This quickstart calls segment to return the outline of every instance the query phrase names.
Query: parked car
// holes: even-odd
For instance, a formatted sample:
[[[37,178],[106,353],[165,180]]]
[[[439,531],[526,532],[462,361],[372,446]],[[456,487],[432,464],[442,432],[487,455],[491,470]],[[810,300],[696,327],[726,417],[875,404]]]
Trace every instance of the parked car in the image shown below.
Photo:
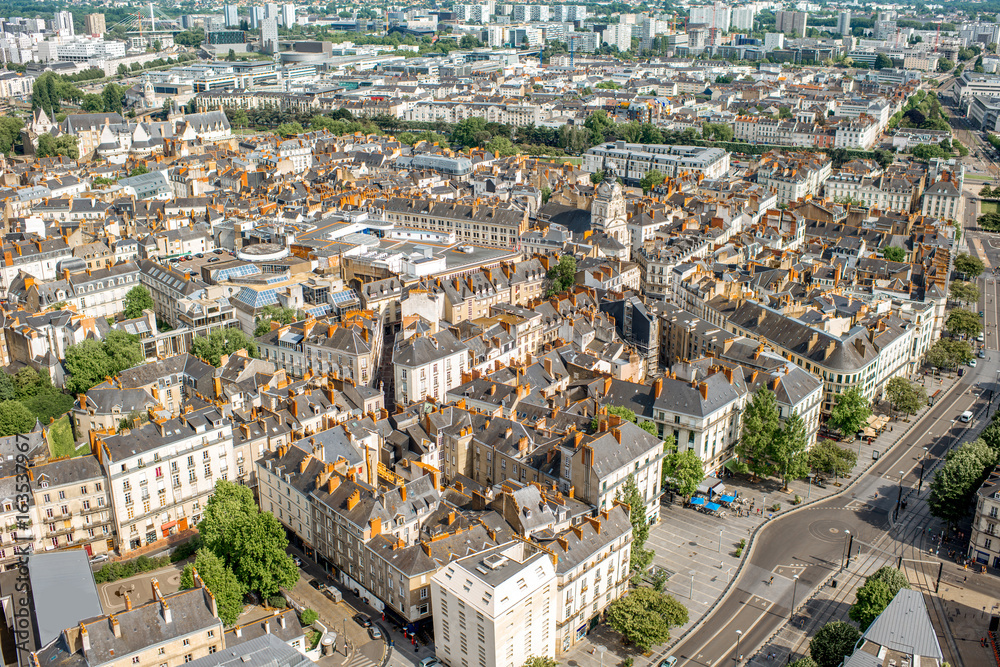
[[[372,625],[371,619],[362,614],[356,614],[352,619],[362,627],[367,628]]]
[[[982,348],[978,353],[977,357],[984,360],[987,356],[986,351]]]
[[[974,359],[968,361],[968,366],[972,367],[976,367],[977,365],[977,361]]]
[[[439,660],[435,657],[432,656],[423,658],[419,663],[419,667],[439,667],[441,664]]]
[[[373,640],[378,640],[382,639],[382,634],[379,628],[373,624],[368,627],[368,632],[370,636]]]
[[[322,583],[318,580],[314,579],[309,582],[311,587],[312,586],[315,590],[322,591],[324,587]]]
[[[107,561],[109,557],[107,553],[100,553],[102,554],[97,554],[90,558],[90,563],[97,563]]]
[[[677,663],[677,658],[671,655],[666,658],[660,663],[659,667],[674,667]]]
[[[296,566],[296,567],[300,567],[302,566],[302,562],[300,557],[296,556],[292,556],[292,559]]]

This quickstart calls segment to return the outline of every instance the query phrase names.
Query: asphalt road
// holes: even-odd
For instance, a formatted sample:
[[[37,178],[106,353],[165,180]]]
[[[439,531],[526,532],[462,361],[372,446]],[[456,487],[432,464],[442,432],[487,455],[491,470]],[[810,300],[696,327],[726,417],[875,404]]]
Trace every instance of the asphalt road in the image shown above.
[[[799,603],[841,569],[848,541],[847,530],[861,543],[873,544],[888,533],[898,497],[906,498],[920,483],[922,464],[926,479],[948,449],[963,440],[971,425],[957,420],[963,410],[983,411],[1000,370],[997,331],[994,327],[987,343],[989,359],[982,359],[942,397],[892,450],[884,455],[849,492],[772,521],[757,534],[754,549],[736,584],[699,628],[671,650],[680,665],[716,666],[734,663],[740,653],[747,658],[790,618],[794,600]],[[987,289],[981,300],[988,325],[998,323],[998,281],[988,278],[981,281]],[[911,518],[904,509],[899,518],[901,523]]]

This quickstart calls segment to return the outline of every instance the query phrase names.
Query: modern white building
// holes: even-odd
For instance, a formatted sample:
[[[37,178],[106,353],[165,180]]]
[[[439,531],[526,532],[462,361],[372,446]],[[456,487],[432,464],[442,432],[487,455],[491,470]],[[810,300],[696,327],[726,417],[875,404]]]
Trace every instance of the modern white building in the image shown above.
[[[610,24],[602,33],[602,41],[607,44],[615,46],[621,51],[626,51],[631,48],[632,30],[632,26],[627,24]]]
[[[588,150],[584,157],[584,167],[587,171],[596,172],[604,169],[606,164],[628,185],[636,185],[650,171],[655,169],[669,177],[678,176],[684,172],[704,175],[708,179],[724,176],[729,170],[729,153],[723,149],[691,146],[640,144],[629,144],[623,141],[617,141],[597,145]]]
[[[555,658],[557,606],[561,603],[555,596],[557,585],[553,556],[525,542],[510,543],[451,562],[431,577],[431,596],[434,619],[436,657],[448,667],[521,667],[533,656]]]
[[[226,27],[238,27],[239,25],[238,5],[224,5],[224,18]]]
[[[72,13],[69,11],[61,11],[55,13],[53,21],[53,31],[59,35],[64,37],[69,36],[73,36],[75,32]]]
[[[296,9],[294,4],[284,4],[281,8],[281,21],[283,26],[287,29],[291,29],[291,27],[295,25],[296,19]]]
[[[272,54],[278,52],[278,18],[273,16],[265,18],[261,21],[261,47],[264,52]]]
[[[734,8],[731,13],[731,28],[748,32],[753,30],[753,25],[757,10],[756,6],[751,5]]]
[[[728,30],[731,23],[730,9],[729,5],[717,1],[712,4],[701,6],[691,6],[690,12],[689,24],[702,24],[707,26],[711,29]]]
[[[837,28],[838,33],[842,35],[851,35],[851,30],[850,24],[851,22],[851,12],[848,10],[839,12]]]
[[[86,36],[68,38],[57,38],[44,42],[40,42],[37,46],[37,59],[42,62],[57,61],[68,61],[85,63],[92,60],[108,60],[124,58],[126,54],[126,46],[124,42],[116,41],[107,41],[102,38],[94,38]]]

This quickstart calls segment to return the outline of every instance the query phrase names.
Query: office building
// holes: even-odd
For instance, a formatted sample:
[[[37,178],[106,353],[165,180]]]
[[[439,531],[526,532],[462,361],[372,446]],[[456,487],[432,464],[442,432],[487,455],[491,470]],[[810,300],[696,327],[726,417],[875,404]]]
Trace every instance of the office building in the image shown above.
[[[263,52],[273,54],[278,51],[278,21],[276,17],[266,17],[261,22],[261,48]]]
[[[73,14],[68,11],[61,11],[55,13],[53,21],[53,31],[60,36],[74,36]]]
[[[776,14],[776,31],[785,34],[793,34],[798,37],[805,37],[807,28],[807,15],[805,12],[785,11],[778,11]]]
[[[101,13],[87,14],[85,20],[86,30],[87,34],[96,37],[100,37],[104,35],[106,31],[106,22],[105,15]]]
[[[296,14],[295,5],[291,4],[284,4],[281,8],[281,23],[286,29],[290,29],[296,22]]]
[[[839,34],[844,35],[851,35],[851,30],[850,26],[851,20],[851,11],[843,11],[839,13],[838,21],[838,25],[837,29]]]
[[[736,30],[751,32],[753,29],[754,20],[756,15],[756,7],[752,6],[746,6],[733,9],[731,15],[731,27]]]
[[[224,11],[225,27],[239,27],[238,5],[224,5]]]
[[[704,174],[706,178],[715,178],[725,175],[729,168],[729,155],[727,151],[717,148],[670,145],[632,144],[620,141],[597,145],[588,150],[584,157],[584,167],[587,171],[596,172],[604,168],[605,164],[614,170],[616,175],[622,178],[627,185],[637,184],[650,171],[655,169],[668,176],[676,176],[684,172]]]
[[[710,5],[691,7],[690,12],[689,25],[705,25],[712,29],[727,30],[731,24],[730,15],[730,7],[723,3],[717,1]]]
[[[765,51],[779,50],[784,48],[785,35],[782,33],[765,33],[764,48]]]
[[[602,33],[602,42],[616,47],[621,51],[627,51],[631,48],[632,30],[632,26],[625,24],[613,24],[608,26]]]

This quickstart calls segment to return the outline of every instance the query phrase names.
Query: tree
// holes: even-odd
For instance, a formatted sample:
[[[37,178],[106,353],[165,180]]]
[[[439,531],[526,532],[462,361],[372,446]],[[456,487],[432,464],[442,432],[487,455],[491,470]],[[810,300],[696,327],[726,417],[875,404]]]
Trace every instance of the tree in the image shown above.
[[[979,196],[983,198],[990,198],[992,195],[992,190],[988,184],[984,184],[979,192]]]
[[[132,177],[145,174],[149,172],[148,168],[143,164],[139,164],[130,171],[129,176]]]
[[[118,113],[122,113],[124,106],[125,92],[125,88],[115,83],[111,82],[104,87],[101,94],[104,102],[104,111]]]
[[[943,338],[934,343],[928,350],[926,357],[927,362],[939,368],[953,368],[965,363],[974,358],[970,344],[966,341]]]
[[[776,471],[782,480],[784,490],[788,491],[788,480],[800,478],[807,474],[809,469],[808,448],[808,439],[804,421],[797,412],[792,412],[781,428],[772,439],[772,443],[769,451],[769,457],[773,463]]]
[[[494,136],[490,141],[485,144],[484,148],[489,152],[497,154],[502,157],[517,155],[519,151],[507,137],[499,136]]]
[[[978,314],[961,308],[955,308],[950,312],[948,317],[945,322],[946,329],[953,334],[964,335],[971,338],[977,336],[981,333],[983,328],[981,319]]]
[[[769,475],[772,470],[769,454],[771,443],[781,430],[780,418],[775,395],[762,385],[744,409],[742,434],[735,448],[740,464],[756,477]]]
[[[655,169],[653,169],[646,173],[640,181],[640,185],[642,188],[644,193],[647,194],[654,188],[662,184],[665,180],[665,175],[661,172]]]
[[[950,297],[954,300],[965,304],[974,303],[978,303],[980,296],[979,288],[975,284],[965,281],[953,281],[950,286]]]
[[[276,133],[280,136],[286,138],[297,136],[305,131],[303,127],[299,122],[292,122],[288,123],[282,123],[276,127]]]
[[[17,434],[22,434],[30,432],[35,425],[36,419],[29,409],[19,401],[11,400],[0,402],[0,436],[9,436]]]
[[[126,293],[124,301],[124,313],[127,319],[133,319],[142,316],[144,310],[154,310],[154,302],[148,290],[144,286],[140,285],[131,289]]]
[[[491,135],[486,128],[486,120],[477,116],[464,119],[454,125],[451,137],[453,142],[469,148],[481,145],[489,141]]]
[[[856,601],[849,611],[849,617],[858,623],[862,631],[866,630],[871,624],[884,610],[901,588],[911,588],[904,574],[889,566],[885,566],[867,578],[863,586],[856,591]]]
[[[969,278],[975,278],[982,274],[985,269],[984,263],[980,260],[966,253],[959,253],[955,259],[954,267],[957,272],[965,274]]]
[[[877,55],[873,65],[873,69],[878,70],[885,68],[892,68],[892,61],[885,54],[879,53]]]
[[[604,170],[599,170],[590,175],[590,180],[592,184],[597,185],[603,181],[604,177]]]
[[[193,571],[197,572],[207,588],[215,598],[219,617],[226,626],[234,625],[238,620],[243,608],[243,598],[246,592],[245,588],[232,571],[221,558],[209,550],[203,548],[198,550],[194,564],[189,563],[182,572],[181,588],[190,588],[194,586]]]
[[[560,259],[557,265],[550,269],[546,276],[551,283],[551,285],[547,291],[547,297],[567,290],[575,283],[576,269],[576,260],[574,256],[570,255],[563,255]]]
[[[839,395],[831,412],[829,423],[844,436],[852,436],[866,424],[871,412],[869,402],[857,387],[852,387],[845,392]]]
[[[546,656],[532,656],[525,662],[523,667],[557,667],[559,663],[553,658]]]
[[[472,35],[464,35],[459,41],[459,47],[462,49],[471,49],[483,47],[483,42],[479,39]]]
[[[705,478],[703,461],[692,448],[680,452],[672,451],[664,459],[662,467],[663,487],[667,486],[668,479],[677,489],[679,494],[685,498],[689,498],[696,492],[698,487]],[[664,446],[673,448],[671,443]]]
[[[915,385],[902,376],[896,376],[889,380],[886,387],[886,394],[891,404],[894,408],[907,414],[913,414],[923,407],[927,405],[927,399],[926,392],[922,386]]]
[[[955,63],[945,58],[939,58],[937,65],[937,72],[947,72],[951,70],[955,67]]]
[[[97,94],[86,94],[81,103],[81,109],[89,113],[99,113],[104,111],[104,102],[102,96]]]
[[[0,117],[0,153],[9,154],[13,152],[15,146],[20,140],[20,131],[24,127],[24,123],[20,119],[10,116]]]
[[[247,590],[258,591],[265,599],[275,594],[282,588],[290,588],[298,580],[298,570],[291,558],[285,552],[288,542],[284,529],[272,514],[259,512],[249,488],[220,479],[216,484],[215,492],[206,504],[203,520],[198,527],[205,548],[221,558]]]
[[[808,656],[804,656],[789,665],[788,667],[818,667],[818,665],[812,658]]]
[[[303,627],[308,627],[312,625],[319,618],[319,614],[314,610],[310,608],[306,608],[301,615],[301,623]]]
[[[145,359],[141,344],[138,337],[121,330],[112,330],[106,335],[102,347],[111,364],[111,375],[116,375],[121,371],[141,364]]]
[[[843,477],[850,473],[857,461],[857,454],[853,449],[842,447],[832,440],[828,439],[821,440],[809,450],[809,464],[813,469]]]
[[[981,438],[967,443],[947,454],[944,465],[938,470],[930,486],[931,491],[927,501],[930,514],[953,525],[965,517],[974,494],[979,487],[987,472],[996,462],[996,454]]]
[[[245,349],[250,357],[256,358],[258,354],[256,342],[247,336],[242,330],[235,328],[228,328],[222,331],[218,330],[212,331],[207,337],[196,336],[192,342],[191,353],[217,368],[221,365],[221,356],[230,355],[241,349]]]
[[[671,596],[660,593],[651,588],[640,587],[633,590],[610,605],[607,616],[609,626],[621,634],[625,640],[633,644],[644,652],[669,641],[671,628],[688,622],[688,610]]]
[[[644,571],[651,561],[653,553],[645,550],[644,546],[649,534],[649,524],[646,517],[646,509],[644,500],[638,489],[634,474],[630,474],[623,485],[616,494],[616,499],[629,506],[630,521],[633,528],[633,540],[630,561],[631,571]]]
[[[547,186],[543,186],[540,192],[543,204],[547,203],[551,197],[553,191]]]
[[[49,157],[62,156],[74,159],[79,158],[78,137],[71,135],[62,135],[57,138],[49,134],[43,134],[39,136],[38,145],[36,152],[36,157]]]
[[[896,262],[904,262],[906,258],[906,251],[902,248],[892,246],[885,248],[882,253],[885,260]]]
[[[272,321],[277,321],[282,325],[290,324],[296,321],[298,314],[295,309],[283,307],[276,305],[267,305],[262,311],[255,324],[254,337],[259,337],[265,335],[271,330],[270,325]]]
[[[852,654],[861,634],[857,628],[850,624],[842,621],[834,621],[827,624],[819,630],[810,642],[810,656],[818,667],[839,667],[846,657]]]
[[[68,391],[73,394],[84,392],[108,378],[116,376],[121,371],[139,364],[144,360],[141,344],[137,337],[120,330],[113,330],[108,333],[103,342],[91,339],[69,346],[64,353],[64,365],[68,375],[65,383]]]

